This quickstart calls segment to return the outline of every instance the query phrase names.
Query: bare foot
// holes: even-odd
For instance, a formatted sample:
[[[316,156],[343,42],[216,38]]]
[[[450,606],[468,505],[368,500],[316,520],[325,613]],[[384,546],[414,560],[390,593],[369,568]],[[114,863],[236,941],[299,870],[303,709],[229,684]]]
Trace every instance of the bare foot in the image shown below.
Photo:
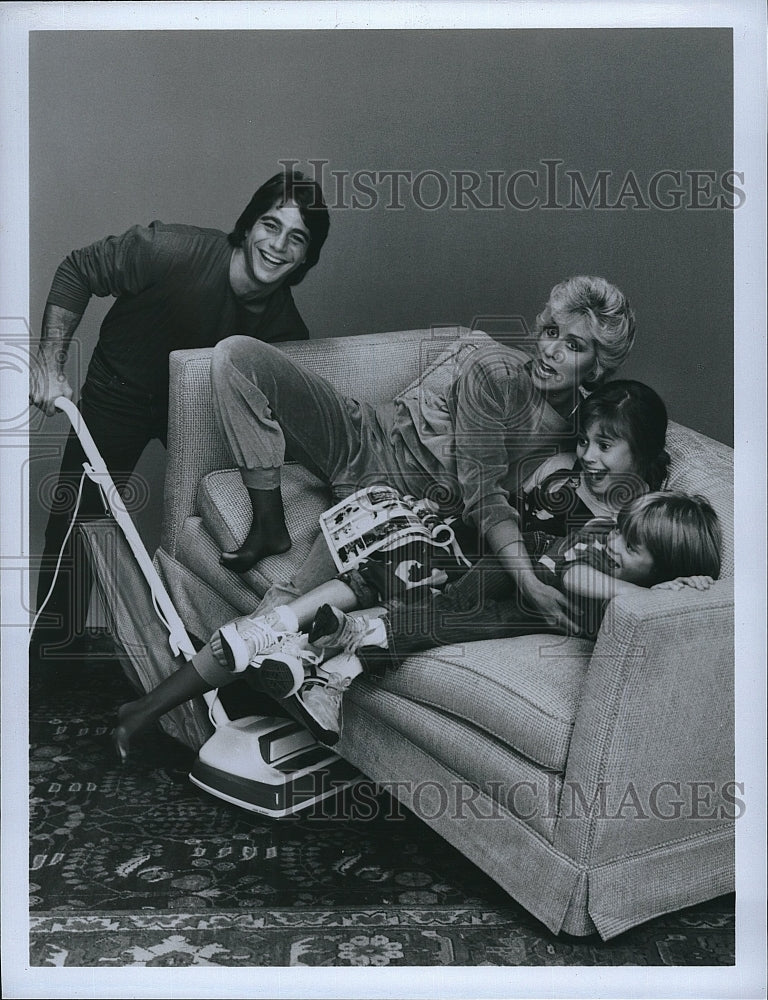
[[[118,710],[118,723],[112,733],[112,740],[116,751],[123,764],[128,760],[131,739],[149,724],[152,720],[142,708],[140,700],[121,705]]]

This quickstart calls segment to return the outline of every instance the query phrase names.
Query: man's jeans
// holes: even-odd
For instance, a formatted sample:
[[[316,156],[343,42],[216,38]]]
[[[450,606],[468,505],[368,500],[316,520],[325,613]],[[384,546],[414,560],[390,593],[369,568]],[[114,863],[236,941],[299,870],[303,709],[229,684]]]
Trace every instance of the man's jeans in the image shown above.
[[[35,629],[31,647],[35,655],[45,655],[46,659],[64,658],[70,640],[83,634],[89,606],[92,582],[82,543],[74,530],[62,551],[63,543],[74,514],[76,497],[87,459],[73,429],[66,444],[57,482],[52,496],[38,581],[36,608],[40,607],[51,587],[60,553],[61,561],[53,589]],[[82,388],[79,407],[86,425],[127,507],[136,507],[146,498],[141,483],[134,490],[126,489],[128,481],[146,445],[155,437],[166,443],[167,427],[167,402],[125,384],[94,355]],[[107,514],[98,486],[85,476],[77,519],[89,519]]]

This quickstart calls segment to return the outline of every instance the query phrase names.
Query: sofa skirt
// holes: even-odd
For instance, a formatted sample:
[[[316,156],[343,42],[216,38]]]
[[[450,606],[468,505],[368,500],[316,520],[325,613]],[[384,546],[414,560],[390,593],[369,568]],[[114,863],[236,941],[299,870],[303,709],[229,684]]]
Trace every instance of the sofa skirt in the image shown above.
[[[554,933],[562,932],[582,936],[594,933],[596,928],[587,911],[587,873],[555,850],[545,837],[483,790],[478,788],[469,805],[466,779],[434,757],[382,718],[367,711],[353,698],[345,702],[344,731],[336,751],[379,785],[387,790],[449,843],[465,855]]]

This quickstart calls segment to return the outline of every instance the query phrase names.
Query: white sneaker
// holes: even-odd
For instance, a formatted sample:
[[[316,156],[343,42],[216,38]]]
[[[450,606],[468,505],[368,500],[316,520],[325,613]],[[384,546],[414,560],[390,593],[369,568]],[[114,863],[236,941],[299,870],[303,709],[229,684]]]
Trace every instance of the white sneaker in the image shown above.
[[[280,607],[262,616],[239,618],[219,628],[222,649],[230,670],[234,672],[241,672],[258,656],[281,642],[287,634],[297,632],[298,624],[295,614],[286,607]]]
[[[291,633],[286,635],[263,653],[252,658],[245,672],[245,677],[253,686],[277,699],[287,698],[299,691],[306,678],[305,669],[315,667],[322,659],[322,653],[318,654],[308,647],[307,635]]]
[[[362,615],[350,615],[329,604],[323,604],[316,613],[309,632],[309,638],[312,643],[320,648],[334,648],[353,653],[363,645],[387,645],[386,629],[381,618],[369,618]]]
[[[354,655],[342,655],[329,660],[323,667],[315,667],[291,700],[292,704],[306,727],[320,742],[330,746],[339,741],[342,728],[342,705],[343,697],[355,676],[363,671],[360,662]]]

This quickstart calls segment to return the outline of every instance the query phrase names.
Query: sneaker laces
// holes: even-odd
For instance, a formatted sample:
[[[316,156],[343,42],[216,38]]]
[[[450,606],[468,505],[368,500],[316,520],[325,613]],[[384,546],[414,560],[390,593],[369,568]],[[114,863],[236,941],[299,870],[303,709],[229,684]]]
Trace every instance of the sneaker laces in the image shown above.
[[[311,714],[325,729],[340,734],[342,702],[344,694],[351,683],[351,679],[335,673],[331,673],[325,678],[318,677],[310,678],[306,681],[300,692],[302,701]]]
[[[289,634],[283,629],[276,628],[267,618],[261,617],[241,619],[235,623],[235,628],[239,636],[252,647],[252,656],[258,655],[270,647],[280,642]]]
[[[265,648],[261,649],[251,657],[250,664],[256,666],[268,657],[275,658],[275,654],[295,657],[309,665],[319,664],[323,658],[323,653],[318,653],[308,647],[306,633],[297,633],[285,632],[277,634],[275,640]]]
[[[349,615],[340,611],[342,618],[338,631],[332,636],[325,637],[326,643],[335,647],[341,648],[347,652],[354,653],[361,646],[366,644],[365,640],[372,635],[377,620],[373,620],[361,615]]]

